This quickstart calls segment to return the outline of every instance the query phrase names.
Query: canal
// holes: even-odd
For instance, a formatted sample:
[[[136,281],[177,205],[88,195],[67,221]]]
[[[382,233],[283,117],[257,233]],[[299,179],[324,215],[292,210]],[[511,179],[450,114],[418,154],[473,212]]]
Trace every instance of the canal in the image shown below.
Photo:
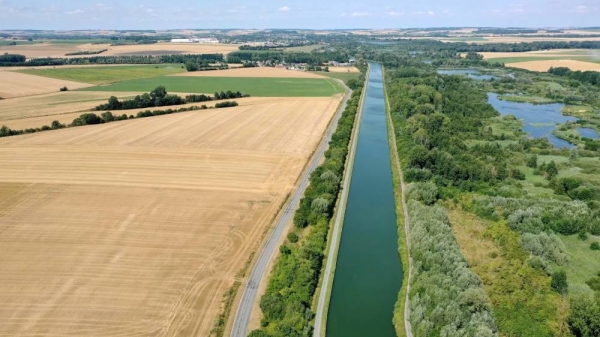
[[[381,66],[376,63],[371,63],[363,108],[356,153],[349,192],[328,314],[326,332],[327,337],[362,337],[366,336],[389,337],[396,337],[392,321],[394,308],[402,282],[402,268],[398,251],[398,240],[392,177]]]

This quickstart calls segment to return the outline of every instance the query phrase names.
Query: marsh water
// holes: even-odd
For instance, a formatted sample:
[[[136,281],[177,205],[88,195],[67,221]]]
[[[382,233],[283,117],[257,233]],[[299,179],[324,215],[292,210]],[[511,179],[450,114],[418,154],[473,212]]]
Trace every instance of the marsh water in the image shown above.
[[[438,75],[439,74],[446,75],[465,75],[475,80],[486,80],[499,79],[499,77],[491,75],[482,74],[478,71],[473,69],[441,69],[437,70]]]
[[[566,123],[568,121],[577,121],[577,118],[569,116],[562,115],[562,108],[564,108],[564,104],[555,103],[553,104],[536,104],[506,101],[498,99],[498,94],[492,93],[488,93],[488,101],[501,115],[515,115],[518,119],[522,119],[524,122],[523,130],[531,137],[536,138],[542,138],[547,137],[554,147],[559,148],[573,148],[574,145],[551,134],[556,128],[556,124]]]
[[[586,137],[592,139],[598,139],[599,137],[599,136],[595,129],[587,128],[578,128],[577,130],[581,137]]]
[[[402,282],[402,267],[399,259],[397,229],[386,116],[381,65],[372,62],[364,101],[356,154],[342,232],[327,321],[327,337],[362,337],[366,336],[389,337],[396,337],[392,321],[394,308]]]

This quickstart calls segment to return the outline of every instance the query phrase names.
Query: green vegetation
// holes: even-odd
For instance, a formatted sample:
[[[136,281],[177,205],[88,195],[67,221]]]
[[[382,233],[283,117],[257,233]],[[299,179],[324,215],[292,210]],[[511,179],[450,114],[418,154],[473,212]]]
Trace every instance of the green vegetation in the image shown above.
[[[95,55],[100,54],[108,50],[109,49],[100,49],[102,50],[90,51],[81,51],[64,54],[67,56],[87,55]]]
[[[309,186],[306,190],[294,217],[295,230],[288,235],[288,240],[280,248],[281,255],[276,262],[269,280],[266,292],[261,299],[260,304],[263,315],[261,323],[262,328],[251,332],[250,336],[276,337],[299,336],[308,336],[312,334],[312,322],[314,315],[311,309],[314,295],[321,272],[330,222],[338,196],[350,139],[362,91],[357,89],[353,93],[333,135],[325,155],[325,161],[311,173]]]
[[[356,80],[358,81],[361,75],[361,73],[353,72],[330,72],[321,71],[317,72],[312,72],[312,73],[332,78],[339,79],[345,82],[347,82],[351,80]]]
[[[119,82],[111,85],[94,87],[83,89],[85,91],[147,92],[158,86],[166,86],[173,92],[200,93],[211,93],[217,91],[226,91],[232,88],[237,88],[241,91],[253,96],[268,97],[325,97],[344,92],[342,86],[334,80],[326,79],[280,78],[241,78],[219,77],[171,77],[157,77]]]
[[[168,64],[166,65],[151,65],[129,66],[97,66],[73,68],[37,69],[30,69],[20,70],[19,72],[27,74],[67,80],[86,83],[99,84],[104,84],[122,81],[168,75],[180,73],[186,71],[177,64]]]
[[[117,97],[113,96],[110,97],[107,104],[102,104],[95,107],[96,111],[105,110],[116,110],[139,109],[151,107],[158,107],[174,105],[179,105],[189,103],[206,102],[216,100],[230,99],[248,97],[248,95],[243,95],[239,91],[235,92],[230,91],[218,93],[217,91],[213,97],[202,94],[200,95],[189,95],[184,99],[176,95],[168,95],[165,87],[159,86],[150,92],[142,95],[137,95],[132,99],[123,101],[119,101]],[[221,103],[217,103],[217,107],[226,107]]]

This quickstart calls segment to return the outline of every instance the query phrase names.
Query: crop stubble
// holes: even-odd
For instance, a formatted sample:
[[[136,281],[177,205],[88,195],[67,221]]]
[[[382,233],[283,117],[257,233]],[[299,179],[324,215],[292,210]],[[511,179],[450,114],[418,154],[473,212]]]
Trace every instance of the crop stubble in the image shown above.
[[[244,264],[282,201],[290,190],[333,114],[340,98],[301,98],[249,106],[185,113],[55,131],[0,139],[0,239],[0,335],[107,336],[157,335],[162,336],[188,335],[207,336],[220,307],[221,296],[234,280],[234,275]]]

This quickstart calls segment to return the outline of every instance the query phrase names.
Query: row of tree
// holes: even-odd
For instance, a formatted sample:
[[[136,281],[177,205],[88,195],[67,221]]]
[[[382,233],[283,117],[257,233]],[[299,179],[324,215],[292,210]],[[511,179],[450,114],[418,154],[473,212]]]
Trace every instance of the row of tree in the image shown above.
[[[309,185],[294,216],[295,230],[288,235],[288,240],[280,248],[281,254],[275,265],[265,293],[261,299],[260,306],[264,316],[261,322],[261,328],[250,333],[251,337],[296,337],[312,335],[312,321],[314,317],[311,307],[323,264],[329,225],[340,188],[340,184],[344,169],[350,139],[362,90],[360,88],[354,91],[334,133],[325,154],[325,161],[311,173]],[[303,229],[310,226],[309,232]]]
[[[559,76],[577,80],[582,82],[591,84],[596,86],[600,86],[600,72],[596,71],[573,71],[566,67],[551,67],[548,72],[551,74]]]
[[[98,115],[94,113],[86,113],[81,115],[75,119],[69,125],[63,124],[56,120],[51,123],[52,124],[36,128],[30,128],[19,130],[14,130],[4,125],[0,129],[0,137],[5,137],[23,134],[26,134],[59,129],[67,127],[75,127],[79,126],[100,124],[124,120],[157,116],[183,112],[210,109],[212,108],[205,105],[200,106],[194,106],[175,109],[153,110],[140,111],[136,115],[130,114],[129,116],[125,114],[115,115],[112,112],[108,111]],[[215,104],[215,108],[225,108],[238,106],[238,103],[234,101],[226,101]]]
[[[236,92],[229,91],[220,93],[216,92],[213,98],[203,94],[198,95],[194,94],[186,96],[185,99],[175,95],[169,95],[164,86],[159,86],[150,92],[142,95],[138,95],[133,99],[121,101],[116,96],[111,96],[106,104],[102,104],[95,107],[95,111],[108,110],[118,110],[139,109],[151,107],[156,107],[176,105],[191,103],[204,102],[216,100],[230,99],[246,97],[250,95],[244,95],[238,91]]]
[[[142,55],[120,56],[96,56],[77,58],[38,58],[27,60],[24,55],[9,55],[0,55],[0,66],[47,66],[91,64],[154,64],[177,63],[185,64],[187,61],[201,63],[204,61],[217,62],[224,62],[223,54],[191,54],[169,55]]]

